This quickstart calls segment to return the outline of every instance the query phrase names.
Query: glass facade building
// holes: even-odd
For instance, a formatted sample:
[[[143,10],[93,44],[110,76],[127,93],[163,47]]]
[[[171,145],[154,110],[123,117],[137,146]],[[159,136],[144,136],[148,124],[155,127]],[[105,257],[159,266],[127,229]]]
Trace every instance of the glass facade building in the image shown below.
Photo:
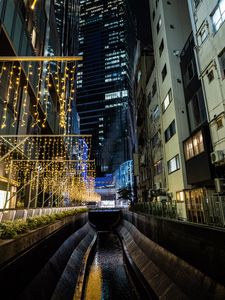
[[[79,54],[83,56],[83,62],[79,63],[78,68],[77,89],[78,111],[80,116],[81,134],[93,134],[92,143],[92,150],[93,156],[96,160],[98,174],[114,172],[120,166],[118,165],[132,158],[133,134],[132,78],[133,68],[133,60],[135,44],[135,23],[128,4],[126,0],[98,0],[94,1],[88,0],[80,0],[80,6]]]
[[[78,56],[78,39],[79,17],[79,0],[54,0],[54,10],[55,14],[56,26],[60,41],[61,51],[61,55],[66,56]],[[71,104],[71,111],[68,117],[68,123],[67,132],[71,133],[80,134],[80,128],[79,116],[77,112],[77,109],[75,101],[76,96],[74,93],[74,98]]]

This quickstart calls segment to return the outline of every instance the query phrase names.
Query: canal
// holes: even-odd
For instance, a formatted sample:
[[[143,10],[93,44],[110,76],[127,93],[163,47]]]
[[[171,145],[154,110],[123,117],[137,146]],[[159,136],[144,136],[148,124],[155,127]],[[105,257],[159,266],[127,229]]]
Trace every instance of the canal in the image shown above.
[[[83,297],[84,300],[115,300],[127,300],[131,300],[142,299],[138,293],[130,276],[127,270],[124,260],[122,246],[119,239],[115,233],[111,232],[99,232],[97,242],[96,248],[91,262],[87,269],[87,273],[85,283],[85,291]]]

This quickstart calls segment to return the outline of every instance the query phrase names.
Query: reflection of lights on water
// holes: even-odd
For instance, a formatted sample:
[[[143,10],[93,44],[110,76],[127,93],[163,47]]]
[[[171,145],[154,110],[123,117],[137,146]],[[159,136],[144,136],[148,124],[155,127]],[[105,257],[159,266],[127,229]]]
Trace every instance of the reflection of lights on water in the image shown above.
[[[95,255],[94,261],[93,264],[95,265],[99,265],[98,256],[99,255]]]
[[[88,300],[101,300],[102,298],[102,272],[100,267],[98,266],[100,265],[93,264],[90,269],[88,279],[85,295],[85,299]]]

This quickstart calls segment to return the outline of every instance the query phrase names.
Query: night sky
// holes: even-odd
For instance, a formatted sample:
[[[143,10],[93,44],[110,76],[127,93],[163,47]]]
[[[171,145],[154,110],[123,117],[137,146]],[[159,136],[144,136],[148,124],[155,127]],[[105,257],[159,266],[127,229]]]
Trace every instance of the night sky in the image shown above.
[[[145,46],[151,43],[151,39],[150,20],[150,15],[149,4],[149,0],[129,0],[130,3],[134,13],[135,13],[137,22],[138,32],[138,38],[140,39],[144,46]]]

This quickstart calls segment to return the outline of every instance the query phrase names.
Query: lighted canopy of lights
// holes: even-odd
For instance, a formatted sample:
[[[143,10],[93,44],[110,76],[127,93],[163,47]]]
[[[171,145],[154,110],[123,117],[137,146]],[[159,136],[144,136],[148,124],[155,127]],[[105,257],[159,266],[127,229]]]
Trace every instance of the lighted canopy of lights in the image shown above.
[[[39,126],[45,129],[49,112],[51,91],[54,91],[56,99],[59,105],[59,124],[60,128],[67,128],[69,115],[75,96],[75,76],[76,60],[82,60],[82,57],[0,57],[0,87],[6,87],[3,108],[2,119],[0,124],[0,128],[4,129],[8,124],[7,118],[11,117],[11,110],[13,110],[13,118],[11,124],[13,128],[19,120],[21,127],[25,127],[30,103],[28,98],[32,99],[32,112],[34,119],[32,127]],[[22,111],[19,117],[18,113],[20,105]],[[33,92],[34,96],[29,97]],[[40,116],[40,109],[42,113]]]
[[[43,193],[50,193],[73,200],[80,201],[99,200],[99,195],[94,192],[95,168],[95,161],[90,159],[91,139],[91,135],[19,135],[11,136],[4,135],[0,137],[0,164],[5,173],[11,181],[15,182],[18,188],[29,186],[31,190],[37,189]]]

